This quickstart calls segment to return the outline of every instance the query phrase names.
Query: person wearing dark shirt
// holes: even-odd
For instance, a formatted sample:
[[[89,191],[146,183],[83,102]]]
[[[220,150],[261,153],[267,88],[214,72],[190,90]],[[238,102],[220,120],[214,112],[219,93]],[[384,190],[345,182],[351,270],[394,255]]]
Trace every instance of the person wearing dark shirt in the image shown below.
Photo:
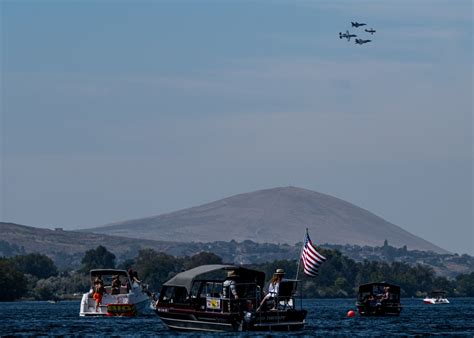
[[[112,279],[111,290],[111,294],[113,295],[120,294],[120,291],[121,283],[119,275],[114,275]]]

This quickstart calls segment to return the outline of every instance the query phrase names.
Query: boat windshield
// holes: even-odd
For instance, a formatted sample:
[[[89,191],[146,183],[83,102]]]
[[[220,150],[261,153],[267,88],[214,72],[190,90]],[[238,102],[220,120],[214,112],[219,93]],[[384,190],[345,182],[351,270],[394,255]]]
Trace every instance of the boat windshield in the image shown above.
[[[400,298],[400,290],[398,286],[384,283],[374,283],[370,284],[366,284],[359,287],[358,298],[359,301],[364,301],[372,297],[376,299],[383,297],[387,290],[388,292],[388,299],[394,301],[398,301]]]
[[[190,296],[192,298],[200,298],[213,297],[224,298],[225,293],[224,286],[222,281],[196,280],[193,284],[191,289]],[[260,292],[260,287],[255,283],[236,283],[235,285],[237,294],[240,299],[255,299]]]
[[[433,298],[446,298],[446,295],[447,293],[443,291],[434,291],[430,293],[430,297]]]
[[[191,289],[191,293],[190,294],[191,298],[219,297],[223,292],[223,286],[222,282],[216,281],[195,281]]]
[[[185,304],[188,302],[189,298],[186,289],[183,287],[168,286],[164,286],[160,295],[159,301],[162,303],[168,303]]]

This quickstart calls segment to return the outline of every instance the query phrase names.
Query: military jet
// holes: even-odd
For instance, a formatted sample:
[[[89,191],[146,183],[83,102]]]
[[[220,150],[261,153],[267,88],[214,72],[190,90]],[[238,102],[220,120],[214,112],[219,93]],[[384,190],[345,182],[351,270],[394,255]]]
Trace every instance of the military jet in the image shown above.
[[[376,30],[375,30],[371,28],[372,29],[365,29],[365,32],[371,33],[372,36],[374,32],[375,34]]]
[[[348,30],[346,30],[346,33],[343,33],[339,32],[339,35],[340,39],[345,38],[348,40],[346,41],[350,41],[351,36],[352,37],[356,37],[358,36],[354,34],[350,34]]]
[[[356,39],[355,42],[356,44],[360,44],[361,45],[372,41],[370,40]]]
[[[357,27],[355,28],[366,25],[365,23],[351,22],[352,26],[353,27]]]

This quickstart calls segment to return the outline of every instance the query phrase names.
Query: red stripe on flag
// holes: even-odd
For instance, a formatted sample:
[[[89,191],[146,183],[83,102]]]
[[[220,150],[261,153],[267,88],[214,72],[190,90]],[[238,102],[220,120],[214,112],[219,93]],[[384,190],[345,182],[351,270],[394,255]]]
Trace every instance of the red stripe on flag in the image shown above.
[[[321,264],[327,259],[320,254],[312,243],[309,237],[309,233],[306,233],[305,241],[300,259],[303,261],[303,269],[305,274],[309,276],[314,277],[318,275],[318,269]]]

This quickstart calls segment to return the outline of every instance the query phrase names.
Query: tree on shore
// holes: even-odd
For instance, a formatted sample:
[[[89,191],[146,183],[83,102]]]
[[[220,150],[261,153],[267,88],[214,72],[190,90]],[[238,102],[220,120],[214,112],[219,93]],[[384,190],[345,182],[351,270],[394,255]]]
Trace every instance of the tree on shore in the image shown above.
[[[135,260],[134,270],[138,272],[140,279],[148,284],[151,290],[160,291],[162,284],[174,275],[183,269],[183,260],[170,255],[150,249],[144,249],[139,251],[139,253]]]
[[[303,296],[307,298],[338,297],[355,297],[359,284],[384,281],[400,285],[402,297],[421,296],[433,290],[446,290],[449,296],[474,297],[474,273],[459,275],[454,281],[437,275],[431,268],[425,265],[411,266],[405,263],[397,262],[392,263],[368,261],[358,263],[336,250],[321,249],[321,253],[328,259],[320,268],[318,277],[311,278],[304,275],[301,265],[298,277],[301,281],[298,289],[303,291]],[[56,297],[70,296],[75,293],[86,292],[90,286],[90,279],[83,273],[95,268],[113,268],[115,264],[115,255],[100,245],[97,249],[86,251],[83,260],[83,270],[66,272],[55,277],[55,269],[48,258],[31,255],[16,256],[11,258],[0,258],[0,301],[10,301],[24,297],[33,297],[37,299],[49,299]],[[151,291],[159,292],[163,283],[182,271],[204,264],[221,264],[222,258],[213,253],[204,252],[188,257],[177,257],[145,248],[132,260],[128,260],[121,263],[122,268],[132,268],[137,271],[141,280],[149,285]],[[268,282],[277,268],[283,268],[286,272],[286,278],[295,278],[299,261],[282,259],[246,266],[265,272]]]
[[[12,301],[18,299],[26,293],[27,289],[27,282],[25,277],[23,273],[15,268],[14,262],[10,259],[0,258],[0,301]]]
[[[81,271],[87,273],[93,269],[111,269],[115,268],[115,262],[116,256],[112,253],[107,250],[104,246],[100,245],[95,249],[93,249],[86,251],[84,256],[81,262],[82,266]]]
[[[185,270],[200,266],[200,265],[211,264],[222,264],[222,258],[213,253],[207,252],[202,252],[190,257],[185,257],[183,260],[184,268]]]
[[[58,270],[52,259],[43,254],[35,253],[29,253],[31,254],[17,256],[13,257],[13,261],[16,268],[21,271],[25,274],[29,274],[39,279],[47,278],[51,276],[58,276]]]
[[[461,296],[471,297],[474,296],[474,272],[469,273],[471,274],[466,274],[457,276],[456,281],[456,293]]]

